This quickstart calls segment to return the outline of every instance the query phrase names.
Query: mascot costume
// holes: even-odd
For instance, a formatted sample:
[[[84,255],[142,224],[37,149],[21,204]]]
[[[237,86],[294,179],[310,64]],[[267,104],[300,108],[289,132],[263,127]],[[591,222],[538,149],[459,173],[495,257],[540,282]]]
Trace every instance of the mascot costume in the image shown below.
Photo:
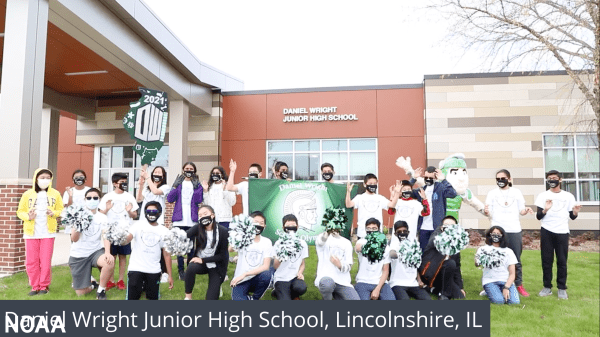
[[[454,198],[446,199],[447,209],[446,215],[450,215],[454,217],[459,221],[459,211],[463,201],[472,207],[480,213],[485,215],[484,210],[485,206],[472,192],[468,187],[469,183],[469,178],[467,172],[467,168],[464,154],[456,153],[439,162],[439,168],[444,174],[446,179],[453,187],[458,195]],[[411,161],[410,157],[399,157],[396,162],[397,166],[404,170],[407,175],[412,178],[414,171],[411,165]],[[422,186],[425,184],[422,177],[417,180],[416,185]]]

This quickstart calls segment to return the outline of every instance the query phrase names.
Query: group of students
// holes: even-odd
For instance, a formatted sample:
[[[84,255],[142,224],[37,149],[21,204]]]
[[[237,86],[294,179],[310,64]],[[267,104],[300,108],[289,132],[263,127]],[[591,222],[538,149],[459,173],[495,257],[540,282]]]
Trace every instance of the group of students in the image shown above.
[[[26,268],[31,288],[30,296],[48,293],[51,279],[50,265],[57,228],[57,219],[68,205],[82,206],[93,214],[92,224],[80,233],[74,228],[66,229],[71,235],[70,265],[75,293],[82,295],[96,290],[98,299],[106,299],[106,291],[114,287],[127,291],[127,300],[139,299],[144,291],[148,299],[159,299],[160,282],[168,282],[173,289],[171,255],[166,251],[163,238],[168,232],[165,223],[166,202],[175,203],[171,223],[185,231],[194,244],[186,259],[178,256],[178,277],[185,282],[185,300],[191,300],[197,274],[209,274],[206,298],[215,300],[222,296],[222,285],[227,279],[227,267],[230,262],[228,239],[228,229],[237,194],[242,196],[243,212],[252,219],[256,233],[255,241],[238,252],[235,273],[230,283],[233,300],[259,300],[271,285],[273,297],[282,300],[297,299],[308,291],[304,276],[308,247],[303,240],[301,252],[291,259],[279,262],[271,240],[261,235],[268,223],[261,211],[248,209],[248,181],[233,183],[238,164],[231,160],[229,177],[221,166],[212,168],[209,180],[200,182],[193,162],[186,163],[172,186],[168,186],[166,170],[158,165],[150,172],[141,170],[137,197],[128,193],[127,176],[121,173],[112,175],[113,191],[103,195],[98,189],[85,186],[86,174],[81,169],[72,173],[74,187],[67,187],[63,197],[51,186],[53,173],[46,169],[35,171],[33,185],[22,197],[17,214],[23,221],[26,246]],[[315,242],[318,261],[315,284],[324,299],[428,300],[435,293],[440,300],[464,298],[460,253],[445,257],[434,246],[435,237],[458,220],[446,214],[446,198],[455,198],[456,192],[439,169],[430,166],[425,170],[417,169],[410,180],[397,181],[389,190],[390,199],[378,194],[378,178],[373,174],[367,174],[363,181],[365,192],[351,198],[352,183],[347,184],[346,207],[357,209],[356,246],[340,234],[340,230],[330,230],[318,235]],[[555,170],[545,173],[549,188],[536,198],[537,212],[526,206],[522,193],[512,186],[512,178],[506,169],[496,173],[497,188],[489,192],[484,213],[491,218],[491,227],[485,233],[486,245],[502,250],[505,259],[499,267],[483,269],[482,283],[485,293],[493,303],[519,303],[519,296],[530,296],[523,287],[521,262],[522,238],[519,216],[536,213],[541,223],[541,251],[544,287],[539,296],[552,295],[552,267],[555,253],[557,258],[559,298],[567,299],[566,284],[569,235],[568,220],[576,218],[581,208],[572,194],[561,189],[562,175]],[[370,233],[383,231],[383,209],[394,215],[393,234],[380,261],[370,261],[361,253]],[[410,267],[399,261],[398,250],[403,240],[417,240],[422,250],[421,267]],[[119,246],[102,239],[103,225],[122,220],[131,224],[126,240]],[[282,219],[281,228],[289,234],[298,230],[298,221],[292,213]],[[287,163],[279,162],[273,166],[273,178],[290,180]],[[334,166],[326,163],[321,166],[323,180],[336,184]],[[253,163],[248,169],[248,179],[261,179],[262,167]],[[359,268],[353,286],[350,273],[353,262],[353,251],[358,254]],[[99,283],[90,276],[93,266],[101,270]],[[117,257],[119,261],[118,279],[113,275]],[[422,177],[425,185],[419,187],[417,181]],[[124,278],[127,269],[127,286]]]

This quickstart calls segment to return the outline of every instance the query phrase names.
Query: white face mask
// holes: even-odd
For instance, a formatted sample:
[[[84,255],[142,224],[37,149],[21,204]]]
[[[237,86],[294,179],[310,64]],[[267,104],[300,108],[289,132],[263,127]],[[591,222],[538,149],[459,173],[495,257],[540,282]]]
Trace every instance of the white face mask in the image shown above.
[[[39,188],[41,189],[45,189],[49,187],[51,182],[51,179],[38,179],[37,182]]]
[[[96,200],[92,199],[93,200],[86,200],[86,207],[91,210],[93,210],[97,208],[99,204],[100,200]]]

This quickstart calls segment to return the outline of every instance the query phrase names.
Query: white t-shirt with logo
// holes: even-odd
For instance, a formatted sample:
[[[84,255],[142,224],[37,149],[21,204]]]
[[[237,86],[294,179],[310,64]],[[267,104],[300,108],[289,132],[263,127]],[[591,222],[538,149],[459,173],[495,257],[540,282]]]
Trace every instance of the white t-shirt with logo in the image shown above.
[[[360,253],[358,253],[359,268],[356,277],[356,282],[359,283],[373,284],[378,285],[380,281],[382,275],[383,269],[383,265],[391,263],[389,255],[390,247],[386,246],[384,253],[383,259],[378,262],[372,263],[368,261],[368,258]],[[360,244],[364,246],[368,241],[365,239],[359,239],[356,244]],[[385,282],[387,283],[387,279]]]
[[[521,209],[522,211],[525,207],[525,201],[522,192],[518,189],[510,187],[506,190],[502,190],[498,188],[491,190],[487,195],[485,204],[489,206],[489,210],[492,216],[491,226],[500,226],[508,233],[521,233],[521,227],[519,218]]]
[[[570,211],[572,211],[576,203],[575,198],[571,193],[562,190],[558,193],[551,192],[550,189],[538,195],[534,204],[538,207],[545,208],[546,200],[553,200],[553,205],[541,220],[541,227],[551,232],[558,234],[565,234],[570,233],[569,227]]]
[[[71,242],[70,256],[77,258],[83,258],[89,256],[103,247],[102,231],[104,230],[107,223],[108,223],[107,216],[97,211],[94,215],[92,222],[86,230],[80,233],[78,242]]]
[[[419,217],[423,209],[423,205],[417,200],[412,198],[408,200],[399,199],[395,207],[396,211],[394,219],[394,224],[398,221],[402,220],[406,222],[409,226],[409,239],[412,239],[416,238]]]
[[[357,231],[357,236],[361,238],[366,237],[366,232],[365,223],[370,218],[375,218],[381,222],[380,231],[383,231],[383,221],[382,210],[387,210],[388,208],[389,200],[379,194],[368,194],[366,191],[365,193],[357,195],[352,199],[355,205],[354,208],[358,210]]]
[[[271,240],[261,235],[259,243],[255,241],[247,247],[239,251],[238,256],[238,260],[234,276],[235,278],[246,272],[259,267],[264,263],[264,258],[271,258],[272,244]],[[247,281],[254,277],[256,275],[252,275],[244,278],[240,283]]]
[[[117,222],[120,220],[126,220],[129,224],[133,224],[133,219],[129,215],[126,209],[128,202],[132,205],[131,211],[136,211],[139,207],[135,198],[129,192],[124,192],[119,194],[113,191],[108,193],[103,196],[98,207],[98,209],[102,210],[106,209],[106,204],[108,200],[112,200],[112,208],[106,213],[109,223]]]
[[[511,248],[506,248],[492,247],[497,250],[504,255],[504,259],[500,266],[495,268],[484,268],[483,270],[482,283],[483,285],[494,282],[505,282],[509,279],[509,274],[508,267],[511,265],[515,265],[519,262]],[[484,247],[479,247],[477,253],[483,248]],[[488,245],[486,249],[490,249]]]
[[[276,270],[274,276],[274,282],[282,281],[287,283],[297,277],[298,272],[303,260],[309,256],[308,246],[304,240],[300,240],[302,248],[298,256],[296,257],[280,263],[279,267]],[[275,245],[273,247],[272,254],[271,254],[274,259],[276,258],[276,254]]]
[[[331,277],[335,283],[345,286],[352,286],[350,272],[342,273],[330,260],[330,256],[336,256],[342,264],[351,265],[353,264],[352,244],[349,240],[342,237],[335,237],[330,235],[324,244],[320,245],[323,232],[316,237],[316,249],[318,257],[317,274],[315,280],[315,286],[319,287],[320,278],[327,277]]]
[[[430,211],[430,215],[426,216],[423,217],[423,219],[421,227],[422,230],[428,230],[432,231],[434,230],[433,221],[433,202],[431,202],[430,205],[431,209]],[[428,200],[433,200],[434,185],[429,186],[425,186],[424,189],[427,199]]]
[[[179,227],[181,226],[186,227],[190,227],[194,226],[191,216],[191,204],[194,192],[193,183],[190,181],[184,180],[182,183],[181,196],[182,216],[182,220],[173,222],[173,226]]]
[[[206,231],[206,246],[202,251],[199,246],[196,253],[197,257],[201,258],[212,257],[214,256],[218,247],[218,241],[219,239],[218,234],[219,236],[218,228],[214,228],[215,232],[217,236],[215,245],[216,246],[212,247],[213,241],[213,230],[209,231]],[[216,262],[210,262],[206,264],[207,268],[216,268]]]
[[[71,205],[74,205],[78,207],[85,207],[85,193],[91,188],[87,186],[83,186],[85,187],[81,190],[75,188],[71,188],[73,195],[73,200]],[[70,199],[68,191],[65,191],[63,195],[63,204],[65,205],[70,202],[69,201]],[[66,214],[66,206],[64,211],[63,209],[62,217]]]
[[[137,222],[129,228],[129,233],[133,235],[133,239],[131,243],[132,251],[129,260],[128,270],[133,271],[151,274],[156,274],[161,272],[161,266],[160,262],[164,243],[162,237],[169,234],[169,230],[165,227],[160,225],[152,226],[144,219]]]
[[[164,217],[166,212],[166,208],[165,203],[166,197],[170,191],[170,187],[166,184],[157,188],[164,193],[161,195],[155,195],[147,186],[144,186],[142,193],[144,199],[143,200],[141,211],[140,218],[144,216],[143,212],[147,203],[153,201],[159,202],[162,208],[162,213],[160,217],[157,222],[164,225]]]
[[[48,199],[46,191],[41,191],[37,193],[37,198],[35,202],[35,209],[36,215],[34,227],[34,232],[33,236],[31,236],[24,234],[24,239],[36,239],[55,238],[57,233],[49,233],[48,228],[48,217],[47,213],[48,207]]]
[[[418,271],[417,268],[408,267],[398,258],[396,259],[391,259],[391,271],[389,283],[391,287],[399,286],[406,287],[418,287],[417,274]],[[400,245],[399,239],[395,236],[392,236],[392,241],[390,245],[390,249],[398,252]]]
[[[249,215],[248,196],[248,191],[249,189],[248,184],[249,186],[248,181],[243,181],[234,186],[238,187],[237,188],[237,192],[236,193],[237,195],[241,195],[243,208],[243,214],[247,216]]]

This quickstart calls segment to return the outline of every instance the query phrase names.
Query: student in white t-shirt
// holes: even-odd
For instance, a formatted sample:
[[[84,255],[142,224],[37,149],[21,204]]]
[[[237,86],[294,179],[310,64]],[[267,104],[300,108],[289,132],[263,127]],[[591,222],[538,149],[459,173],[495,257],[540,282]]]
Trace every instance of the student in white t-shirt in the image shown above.
[[[230,284],[232,288],[232,300],[260,300],[269,286],[272,276],[270,268],[272,248],[272,244],[271,240],[260,235],[264,230],[266,226],[266,219],[262,212],[257,211],[250,214],[250,216],[253,220],[257,234],[253,243],[238,252],[238,260],[234,276]]]
[[[410,238],[409,226],[406,221],[400,220],[394,223],[394,235],[397,239],[390,247],[391,271],[389,283],[396,300],[408,300],[412,297],[417,300],[431,300],[429,293],[424,289],[425,285],[420,278],[417,268],[408,266],[403,263],[398,255],[400,244],[407,240],[417,241],[416,237]]]
[[[226,190],[234,192],[238,195],[241,195],[243,208],[243,214],[247,216],[250,213],[248,205],[248,181],[243,181],[239,183],[234,185],[234,176],[237,169],[237,163],[231,159],[229,167],[230,169],[230,174],[227,180]],[[250,165],[248,173],[248,179],[257,179],[261,178],[262,172],[262,166],[256,163]]]
[[[236,205],[236,197],[235,193],[226,189],[226,183],[228,178],[223,167],[219,166],[215,166],[211,170],[210,178],[207,182],[205,179],[202,183],[204,195],[204,203],[212,207],[215,212],[215,221],[220,225],[228,229],[230,223],[233,219],[232,206]]]
[[[85,207],[85,201],[84,197],[86,193],[90,188],[90,187],[84,185],[87,179],[85,171],[78,169],[73,172],[72,177],[73,182],[75,187],[67,186],[63,195],[63,204],[65,209],[62,214],[63,218],[66,214],[66,208],[74,204],[77,207]],[[70,228],[65,228],[65,233],[71,233]]]
[[[503,256],[501,264],[497,267],[492,268],[484,267],[483,271],[482,282],[485,292],[492,303],[499,304],[520,304],[519,294],[514,284],[515,276],[515,266],[518,262],[516,257],[512,250],[507,247],[507,240],[504,229],[499,226],[493,226],[487,230],[485,235],[486,245],[490,246]],[[488,248],[480,247],[477,252],[478,253],[483,249],[490,249]],[[479,265],[476,257],[475,262],[477,268]]]
[[[100,200],[101,192],[95,188],[90,188],[84,197],[86,209],[93,214],[93,219],[89,227],[82,232],[78,232],[75,228],[71,229],[70,236],[72,241],[70,250],[69,265],[73,281],[72,285],[77,295],[80,296],[91,292],[95,289],[97,289],[96,299],[101,300],[106,300],[106,286],[114,270],[114,258],[110,253],[110,241],[102,239],[102,234],[108,221],[107,216],[97,211]],[[93,267],[97,267],[100,271],[100,280],[99,284],[95,282],[91,281],[91,271]]]
[[[347,239],[340,235],[340,230],[329,230],[318,235],[315,242],[318,259],[317,272],[314,285],[317,286],[324,300],[361,300],[351,283],[351,278],[350,271],[353,264],[352,243]]]
[[[137,203],[142,203],[141,209],[145,209],[146,204],[151,201],[158,201],[161,205],[162,209],[166,209],[165,201],[167,196],[170,191],[170,186],[167,185],[167,173],[163,166],[156,166],[150,173],[142,169],[138,183],[139,185],[136,199]],[[162,214],[158,221],[159,224],[164,225],[165,223],[164,214]]]
[[[537,196],[535,203],[537,207],[537,219],[541,221],[540,239],[542,262],[544,288],[540,291],[539,296],[548,296],[552,294],[552,267],[554,259],[554,254],[556,254],[557,266],[557,277],[558,299],[568,299],[566,282],[567,278],[567,265],[569,241],[569,219],[574,220],[576,219],[581,209],[581,205],[577,204],[575,198],[572,194],[561,189],[562,178],[562,174],[554,169],[546,173],[546,180],[550,188],[546,191]]]
[[[304,280],[305,260],[309,255],[308,247],[305,241],[300,239],[302,248],[299,255],[286,261],[282,262],[276,257],[276,251],[274,246],[272,254],[274,261],[274,267],[276,270],[274,274],[274,287],[273,296],[278,300],[287,300],[300,299],[298,298],[307,292],[307,286]],[[284,232],[291,234],[297,232],[298,228],[298,220],[294,214],[288,214],[282,218]]]
[[[168,277],[169,289],[173,289],[172,266],[171,254],[164,249],[164,245],[163,237],[169,234],[169,230],[166,227],[159,225],[157,221],[162,213],[162,207],[158,201],[152,201],[147,203],[144,210],[145,220],[140,220],[130,227],[126,242],[126,244],[133,242],[131,254],[128,267],[127,300],[139,300],[142,292],[145,292],[147,300],[158,300],[160,297],[161,261],[161,254],[164,258],[166,263]]]
[[[354,185],[348,181],[347,186],[346,200],[345,202],[347,208],[356,208],[358,212],[357,229],[356,234],[359,239],[366,237],[365,223],[367,219],[374,218],[378,220],[382,223],[383,221],[382,210],[395,207],[399,197],[401,186],[398,180],[393,190],[394,190],[391,201],[377,193],[377,188],[378,180],[376,175],[370,173],[364,176],[364,185],[366,189],[365,193],[357,195],[351,200],[351,192]],[[379,231],[383,231],[382,227]]]
[[[124,173],[113,173],[112,180],[114,191],[108,193],[103,196],[98,207],[99,211],[107,216],[109,223],[117,222],[123,220],[132,225],[134,219],[137,215],[137,210],[139,207],[134,196],[128,192],[128,176]],[[114,282],[114,274],[112,282],[110,279],[107,285],[107,290],[116,286],[119,290],[125,290],[124,275],[125,275],[127,255],[131,255],[131,244],[121,246],[112,244],[111,247],[111,255],[118,256],[119,262],[119,274],[118,281]]]
[[[395,208],[391,208],[388,212],[393,211],[394,217],[394,224],[400,221],[405,221],[409,226],[409,232],[410,234],[409,239],[416,239],[419,217],[430,216],[430,208],[425,191],[422,188],[418,189],[418,193],[422,201],[412,198],[413,192],[413,184],[407,180],[402,180],[401,185],[400,197],[397,202]],[[390,244],[398,243],[396,236],[392,236]],[[391,189],[391,195],[393,192]]]
[[[518,262],[515,266],[516,277],[514,282],[519,293],[525,297],[529,296],[523,285],[521,258],[522,246],[522,234],[519,215],[523,216],[534,213],[530,207],[526,207],[524,197],[520,190],[512,186],[512,179],[509,171],[505,169],[500,169],[496,175],[496,181],[498,188],[490,191],[487,196],[485,204],[484,214],[491,217],[491,226],[499,226],[504,228],[507,245],[512,250],[516,257]]]
[[[390,265],[389,246],[386,246],[382,260],[375,262],[370,262],[366,256],[362,254],[362,248],[367,242],[368,236],[380,231],[381,224],[376,218],[371,218],[366,221],[366,230],[367,234],[366,238],[361,239],[356,242],[355,250],[358,255],[359,269],[356,275],[356,281],[355,288],[361,300],[395,300],[395,297],[388,283],[387,282],[390,270]]]

